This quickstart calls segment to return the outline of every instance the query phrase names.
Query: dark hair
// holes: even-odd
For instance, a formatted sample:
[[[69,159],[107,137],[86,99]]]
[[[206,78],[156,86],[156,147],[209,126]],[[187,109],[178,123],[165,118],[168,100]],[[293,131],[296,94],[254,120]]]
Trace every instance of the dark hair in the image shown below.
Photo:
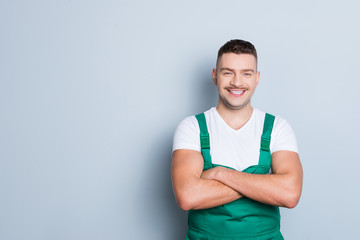
[[[243,40],[235,39],[236,40],[231,40],[226,43],[219,49],[217,58],[216,67],[218,64],[219,60],[224,53],[246,54],[249,54],[254,56],[257,63],[257,53],[255,48],[254,45],[249,42]]]

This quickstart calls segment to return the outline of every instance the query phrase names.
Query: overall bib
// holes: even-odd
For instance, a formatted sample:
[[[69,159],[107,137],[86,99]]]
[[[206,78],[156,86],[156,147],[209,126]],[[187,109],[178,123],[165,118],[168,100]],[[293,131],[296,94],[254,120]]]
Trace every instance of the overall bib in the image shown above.
[[[283,236],[280,232],[280,215],[278,207],[261,203],[245,197],[239,199],[224,205],[212,208],[199,210],[190,210],[188,214],[188,224],[189,228],[186,236],[186,240],[228,240],[232,239],[261,240],[282,240]],[[270,170],[271,164],[270,141],[275,116],[266,113],[261,140],[260,155],[258,165],[254,165],[247,168],[242,172],[256,174],[268,174]],[[212,164],[210,152],[210,140],[206,122],[205,115],[202,113],[196,116],[200,129],[201,152],[204,159],[204,171],[211,168],[222,165]]]

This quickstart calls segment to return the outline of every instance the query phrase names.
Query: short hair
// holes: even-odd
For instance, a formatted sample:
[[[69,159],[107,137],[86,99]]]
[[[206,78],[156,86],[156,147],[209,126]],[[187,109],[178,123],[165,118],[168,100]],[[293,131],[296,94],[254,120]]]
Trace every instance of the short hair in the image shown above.
[[[257,52],[253,44],[247,41],[242,40],[238,39],[234,39],[227,42],[219,49],[216,64],[216,68],[218,65],[219,60],[224,53],[247,54],[249,54],[254,56],[257,64]]]

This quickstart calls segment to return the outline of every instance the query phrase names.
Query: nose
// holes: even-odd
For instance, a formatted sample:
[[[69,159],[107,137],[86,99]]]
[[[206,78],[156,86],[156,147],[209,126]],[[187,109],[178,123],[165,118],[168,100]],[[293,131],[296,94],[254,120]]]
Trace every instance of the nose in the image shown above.
[[[243,79],[240,74],[235,74],[230,83],[232,86],[239,87],[243,85]]]

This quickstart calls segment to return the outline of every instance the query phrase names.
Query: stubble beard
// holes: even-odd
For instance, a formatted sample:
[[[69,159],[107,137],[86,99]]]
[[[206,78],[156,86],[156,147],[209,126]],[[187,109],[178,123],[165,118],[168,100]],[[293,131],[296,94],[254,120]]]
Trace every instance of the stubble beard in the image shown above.
[[[219,94],[219,99],[223,105],[227,108],[231,110],[240,110],[247,106],[249,104],[251,99],[249,98],[246,99],[245,102],[239,105],[234,105],[229,102],[226,98],[220,95]]]

